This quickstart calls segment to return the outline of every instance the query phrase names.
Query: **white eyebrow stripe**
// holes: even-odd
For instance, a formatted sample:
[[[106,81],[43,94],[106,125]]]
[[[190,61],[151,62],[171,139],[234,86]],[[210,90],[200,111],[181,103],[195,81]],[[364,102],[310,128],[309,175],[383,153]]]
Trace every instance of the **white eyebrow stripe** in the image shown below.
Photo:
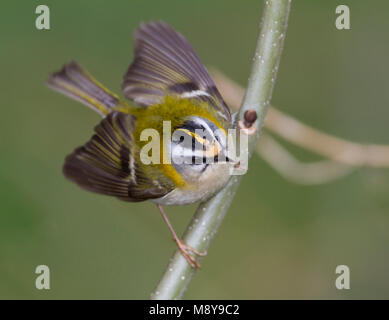
[[[209,95],[206,91],[200,90],[194,90],[192,91],[183,93],[182,95],[181,93],[181,97],[186,98],[188,98],[200,96],[206,96],[211,97],[210,94]]]
[[[200,118],[191,118],[195,121],[194,122],[203,126],[206,132],[210,133],[212,138],[214,138],[214,133],[212,129],[210,127],[207,122]],[[201,133],[202,129],[195,129],[195,134],[197,130],[198,133]]]

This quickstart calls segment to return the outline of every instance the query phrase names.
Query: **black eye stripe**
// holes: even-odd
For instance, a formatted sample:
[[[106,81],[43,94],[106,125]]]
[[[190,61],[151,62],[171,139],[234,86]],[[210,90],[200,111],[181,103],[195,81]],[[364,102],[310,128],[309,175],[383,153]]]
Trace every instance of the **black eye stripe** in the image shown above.
[[[178,129],[182,128],[190,131],[195,132],[196,128],[198,131],[199,129],[204,131],[205,132],[206,132],[206,128],[201,124],[197,123],[196,122],[191,120],[188,120],[184,122],[184,124],[176,128]]]
[[[218,143],[221,145],[223,141],[223,137],[218,135],[219,128],[212,122],[205,118],[194,116],[187,119],[184,123],[179,126],[175,127],[173,131],[180,129],[177,133],[180,137],[180,139],[174,138],[175,132],[172,138],[174,142],[180,141],[176,145],[178,149],[177,154],[182,159],[184,159],[184,164],[188,166],[198,173],[203,172],[208,168],[210,164],[220,163],[219,155],[210,155],[208,148],[211,144]],[[208,143],[202,143],[202,139],[208,141]],[[202,153],[201,151],[206,152],[208,153]]]
[[[186,120],[183,125],[176,127],[176,130],[181,129],[185,129],[196,134],[199,137],[210,142],[213,142],[213,137],[214,135],[208,130],[213,130],[212,128],[208,128],[208,129],[203,125],[192,120]],[[206,146],[204,145],[194,137],[192,137],[191,142],[191,147],[193,151],[200,148],[201,146],[204,151],[206,150]],[[183,143],[184,139],[181,135],[179,143]],[[180,134],[184,134],[182,133],[180,132]]]

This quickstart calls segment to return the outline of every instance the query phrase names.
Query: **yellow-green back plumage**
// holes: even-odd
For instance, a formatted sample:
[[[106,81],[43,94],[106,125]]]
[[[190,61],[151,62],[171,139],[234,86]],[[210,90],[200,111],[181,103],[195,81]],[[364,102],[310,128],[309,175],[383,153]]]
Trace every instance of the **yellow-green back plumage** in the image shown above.
[[[166,96],[161,103],[149,106],[146,108],[132,108],[128,111],[136,117],[136,122],[133,133],[135,141],[139,149],[141,149],[150,141],[141,141],[140,136],[143,130],[150,128],[154,129],[159,133],[161,150],[161,158],[158,164],[143,165],[145,171],[154,170],[154,167],[161,171],[178,186],[185,187],[185,182],[177,174],[172,166],[163,163],[163,155],[165,151],[167,141],[163,141],[164,133],[163,121],[169,121],[169,127],[171,131],[167,133],[171,136],[176,129],[183,125],[185,120],[189,117],[196,116],[210,120],[219,128],[225,131],[229,128],[229,124],[223,119],[218,118],[218,114],[212,106],[206,102],[189,99],[183,99],[176,96]]]

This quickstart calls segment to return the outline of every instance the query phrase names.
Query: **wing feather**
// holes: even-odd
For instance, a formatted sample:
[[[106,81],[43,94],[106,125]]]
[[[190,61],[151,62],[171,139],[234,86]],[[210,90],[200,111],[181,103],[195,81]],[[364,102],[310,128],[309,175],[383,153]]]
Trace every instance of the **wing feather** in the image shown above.
[[[139,164],[139,153],[135,144],[132,136],[135,120],[134,116],[118,112],[112,112],[105,118],[101,122],[95,129],[95,133],[89,142],[83,146],[78,148],[66,158],[63,170],[65,176],[83,188],[90,191],[98,193],[117,197],[123,200],[135,202],[162,197],[171,191],[175,187],[171,181],[164,179],[164,183],[156,183],[146,175]]]
[[[231,121],[231,116],[229,108],[227,107],[205,67],[196,53],[187,40],[179,33],[174,30],[164,22],[152,22],[147,24],[143,23],[134,35],[134,60],[124,77],[122,85],[123,92],[126,98],[134,101],[140,105],[145,106],[160,103],[166,95],[176,95],[186,98],[196,99],[209,102],[211,106],[217,109],[219,114],[224,120]]]

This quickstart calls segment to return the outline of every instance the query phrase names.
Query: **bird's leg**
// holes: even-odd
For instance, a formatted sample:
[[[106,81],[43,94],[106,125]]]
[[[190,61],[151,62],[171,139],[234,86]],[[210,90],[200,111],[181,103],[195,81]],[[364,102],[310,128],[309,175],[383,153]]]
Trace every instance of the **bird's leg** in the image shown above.
[[[207,252],[200,252],[184,243],[181,239],[179,239],[172,226],[162,206],[163,205],[158,204],[158,207],[164,220],[166,223],[172,235],[174,241],[176,242],[177,246],[181,253],[190,265],[194,268],[200,268],[200,264],[197,261],[193,255],[194,254],[201,256],[205,256]]]

